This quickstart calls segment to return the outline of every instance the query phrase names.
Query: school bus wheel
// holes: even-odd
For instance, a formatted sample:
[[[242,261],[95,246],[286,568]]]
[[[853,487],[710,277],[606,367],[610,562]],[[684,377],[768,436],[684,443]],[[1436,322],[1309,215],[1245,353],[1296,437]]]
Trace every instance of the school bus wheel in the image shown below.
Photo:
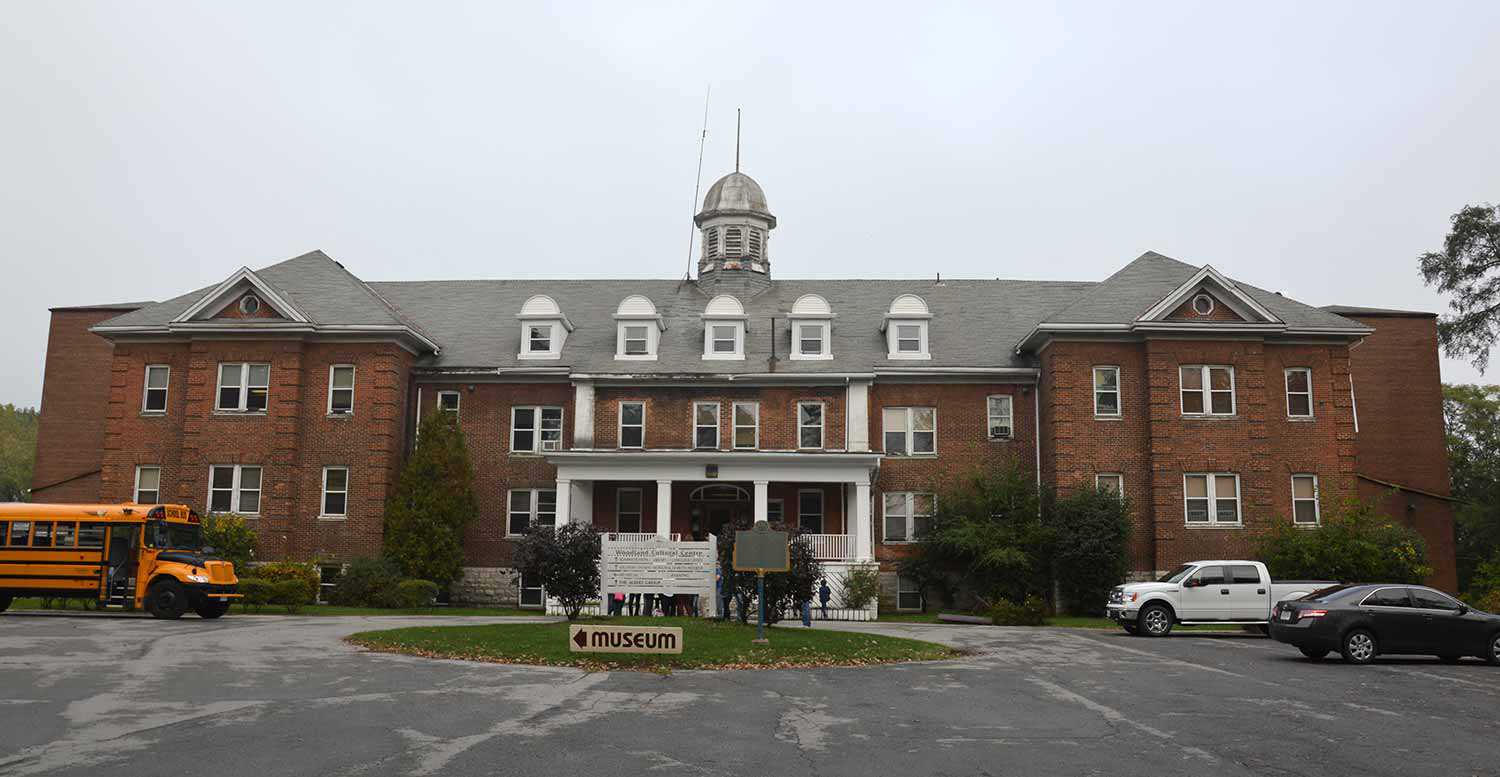
[[[214,619],[220,617],[229,611],[230,607],[230,602],[226,600],[219,601],[206,601],[196,608],[196,612],[201,618],[208,619]]]
[[[179,619],[188,608],[188,598],[186,590],[176,580],[165,578],[153,583],[147,591],[145,606],[147,610],[155,619]]]
[[[3,612],[8,609],[13,600],[13,595],[9,594],[0,594],[0,612]]]

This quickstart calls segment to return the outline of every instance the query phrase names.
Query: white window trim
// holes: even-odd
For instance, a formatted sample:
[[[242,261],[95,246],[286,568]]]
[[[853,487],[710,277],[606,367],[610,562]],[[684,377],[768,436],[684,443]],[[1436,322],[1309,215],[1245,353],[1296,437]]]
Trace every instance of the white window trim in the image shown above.
[[[822,450],[826,448],[827,438],[827,408],[826,403],[819,401],[798,401],[796,405],[797,447],[800,450]],[[816,406],[820,407],[819,418],[820,423],[815,426],[802,424],[802,410],[803,406]],[[802,445],[802,431],[804,429],[817,428],[819,431],[819,443],[816,447]]]
[[[645,449],[646,413],[646,403],[642,400],[619,400],[617,404],[617,448],[635,450]],[[639,425],[641,432],[641,444],[637,446],[625,446],[623,439],[623,430],[626,426],[623,421],[623,408],[627,405],[641,405],[641,421]],[[632,423],[632,427],[637,426]]]
[[[143,470],[154,469],[157,473],[157,499],[149,503],[157,504],[161,502],[161,473],[162,467],[159,465],[138,465],[135,469],[135,479],[134,488],[132,494],[132,501],[138,504],[148,504],[140,500],[141,486],[141,475]]]
[[[1102,488],[1101,480],[1105,478],[1114,479],[1118,485],[1117,493],[1120,497],[1124,497],[1125,480],[1123,474],[1119,472],[1100,472],[1095,474],[1095,486],[1096,490]]]
[[[745,345],[746,327],[744,321],[735,319],[711,319],[704,319],[704,340],[702,360],[745,360]],[[715,327],[732,327],[734,331],[734,352],[713,352],[714,339],[713,334]]]
[[[540,499],[540,493],[548,491],[554,492],[554,517],[552,525],[555,529],[558,525],[558,515],[556,511],[556,493],[557,489],[555,485],[551,488],[543,487],[509,489],[506,494],[505,537],[516,537],[525,536],[525,532],[513,532],[511,528],[512,506],[512,495],[519,493],[529,493],[528,526],[534,524],[539,513]]]
[[[638,526],[635,533],[644,533],[644,516],[645,510],[644,489],[636,487],[629,487],[616,489],[615,532],[621,533],[620,525],[621,509],[621,497],[628,492],[635,492],[639,498],[639,511],[635,513],[638,517]]]
[[[1014,400],[1013,396],[1009,394],[995,394],[986,396],[986,435],[989,440],[1007,440],[1014,439],[1015,433],[1015,423]],[[1005,399],[1009,409],[1007,426],[1008,430],[1006,434],[997,436],[989,433],[993,426],[993,419],[1001,417],[992,414],[990,404],[993,399]],[[936,437],[934,433],[934,447],[936,443]],[[934,415],[934,428],[936,425],[936,419]]]
[[[879,535],[881,539],[881,544],[892,545],[898,545],[911,544],[917,541],[914,537],[914,528],[916,515],[914,509],[916,496],[927,496],[931,498],[931,511],[923,517],[931,518],[937,511],[937,495],[933,492],[921,492],[905,491],[903,492],[886,492],[881,495],[881,519],[879,527]],[[903,496],[905,505],[905,524],[904,539],[895,540],[885,539],[885,527],[887,518],[885,496]]]
[[[767,514],[768,520],[776,520],[783,522],[785,521],[785,507],[783,498],[772,498],[767,500]],[[779,511],[778,517],[774,519],[770,518],[773,512],[770,508],[773,504],[777,506]]]
[[[903,580],[911,582],[909,577],[898,573],[896,577],[896,595],[895,599],[896,609],[899,612],[920,612],[924,603],[925,598],[922,594],[920,587],[914,589],[915,593],[918,595],[919,603],[918,607],[901,607],[901,593],[913,590],[911,589],[904,588],[902,584]]]
[[[1291,477],[1292,524],[1297,527],[1314,528],[1321,525],[1320,494],[1318,476],[1314,473],[1293,473]],[[1310,523],[1297,521],[1296,505],[1300,501],[1311,501],[1314,509],[1314,520]],[[1310,499],[1297,497],[1295,486],[1297,478],[1312,478],[1313,495]]]
[[[528,453],[537,454],[563,450],[565,437],[565,410],[562,406],[540,405],[517,405],[511,407],[509,451],[513,453]],[[528,449],[516,448],[517,420],[517,412],[522,410],[533,410],[533,424],[531,430],[533,434],[533,446]],[[544,449],[542,435],[542,413],[546,410],[558,410],[559,422],[557,447],[552,449]]]
[[[905,319],[893,318],[888,321],[886,329],[888,345],[888,360],[931,360],[929,345],[929,321],[921,319]],[[920,350],[916,352],[902,352],[898,350],[899,341],[898,334],[900,326],[915,326],[919,327]]]
[[[802,499],[804,494],[817,494],[819,501],[819,510],[818,515],[820,522],[820,530],[818,534],[826,533],[827,511],[827,497],[824,489],[810,488],[804,488],[797,491],[798,516],[797,521],[797,527],[800,532],[803,520],[802,505]]]
[[[518,359],[553,360],[560,358],[563,341],[563,327],[560,321],[552,320],[522,320],[521,325],[521,347],[518,354]],[[533,350],[530,336],[532,327],[549,329],[548,342],[550,347],[545,350]]]
[[[721,403],[716,401],[710,402],[697,401],[692,403],[692,447],[697,450],[720,450],[722,445],[721,420]],[[714,411],[714,443],[712,447],[703,447],[698,445],[698,431],[708,426],[698,423],[698,411],[700,407],[712,407]]]
[[[882,422],[881,431],[881,445],[883,455],[912,458],[933,457],[938,456],[938,415],[936,406],[894,406],[880,408]],[[886,410],[905,410],[905,440],[904,453],[893,454],[885,450],[885,435],[886,431],[884,419]],[[929,452],[914,453],[914,436],[917,430],[914,429],[915,411],[919,409],[929,409],[933,411],[933,428],[931,432],[933,439],[933,450]]]
[[[1240,477],[1237,473],[1223,472],[1194,472],[1184,473],[1182,482],[1183,490],[1184,522],[1188,528],[1215,528],[1243,526],[1244,518]],[[1200,522],[1187,521],[1187,500],[1189,499],[1186,485],[1188,477],[1206,477],[1207,481],[1208,521]],[[1218,521],[1217,516],[1217,503],[1222,497],[1217,496],[1217,480],[1219,476],[1233,477],[1235,484],[1236,521]]]
[[[208,509],[212,512],[212,499],[215,489],[213,483],[213,472],[215,468],[227,467],[232,468],[233,476],[230,490],[231,494],[231,506],[228,512],[250,517],[257,517],[261,514],[259,509],[253,513],[242,510],[240,504],[242,477],[242,468],[249,467],[259,469],[261,474],[260,486],[256,490],[260,498],[258,507],[264,507],[265,477],[265,465],[253,464],[224,464],[222,465],[210,465],[210,471],[208,481]]]
[[[813,320],[809,321],[793,320],[791,325],[792,329],[792,344],[790,355],[791,360],[833,360],[833,356],[830,339],[831,333],[831,322],[824,320]],[[821,330],[820,336],[822,345],[822,352],[815,354],[810,354],[803,351],[801,347],[803,341],[799,331],[804,327],[813,327]]]
[[[353,364],[333,364],[329,366],[328,379],[328,391],[326,411],[328,415],[333,416],[345,417],[354,415],[355,399],[357,384],[357,367]],[[349,368],[351,375],[350,386],[348,390],[350,394],[349,408],[347,412],[335,412],[333,406],[334,388],[334,377],[336,370],[342,368]]]
[[[1179,376],[1179,402],[1181,415],[1187,417],[1216,417],[1225,418],[1237,415],[1237,387],[1235,371],[1233,365],[1215,364],[1182,364],[1178,366]],[[1229,413],[1216,413],[1212,411],[1212,393],[1210,377],[1210,369],[1225,369],[1229,372],[1231,406]],[[1187,368],[1197,368],[1200,372],[1202,386],[1199,391],[1202,397],[1204,408],[1202,412],[1188,412],[1182,399],[1186,391],[1182,383],[1182,370]]]
[[[1201,292],[1192,297],[1190,301],[1191,309],[1199,316],[1207,316],[1212,314],[1216,308],[1216,304],[1214,299],[1211,295]],[[1197,309],[1199,300],[1206,300],[1208,304],[1208,308],[1206,311]]]
[[[166,415],[170,400],[170,366],[165,364],[147,364],[145,368],[143,378],[143,389],[141,413],[147,415]],[[151,372],[156,369],[166,371],[167,376],[166,385],[159,390],[163,392],[163,408],[159,410],[149,409],[147,405],[149,394],[153,390],[150,385],[150,378]]]
[[[615,359],[620,360],[658,360],[659,330],[657,324],[650,320],[644,319],[630,319],[617,322],[617,347]],[[626,331],[627,327],[643,327],[646,331],[646,344],[647,352],[643,354],[629,354],[625,352]]]
[[[759,450],[760,413],[759,415],[759,402],[733,402],[731,410],[731,448],[735,450]],[[737,409],[742,406],[754,408],[755,421],[753,427],[743,427],[738,421]],[[739,445],[737,431],[742,428],[754,428],[754,446],[744,447]]]
[[[445,390],[436,392],[437,406],[438,412],[452,412],[456,417],[460,413],[462,401],[462,397],[461,392],[454,390]],[[450,395],[454,396],[457,401],[454,407],[450,410],[443,407],[443,396]]]
[[[1312,369],[1305,367],[1284,368],[1284,383],[1287,418],[1303,420],[1315,418],[1315,410],[1313,402],[1313,392]],[[1304,414],[1293,414],[1291,406],[1291,399],[1294,393],[1299,395],[1305,393],[1308,400],[1308,412]],[[1288,384],[1292,373],[1303,373],[1306,378],[1307,391],[1303,392],[1293,392]]]
[[[348,515],[350,482],[349,477],[349,467],[340,465],[323,467],[321,484],[319,513],[318,518],[322,520],[346,520]],[[331,492],[328,488],[328,474],[334,470],[342,470],[345,475],[345,485],[342,492],[336,491]],[[344,497],[344,513],[327,513],[327,498],[330,493],[342,493]],[[262,481],[265,476],[262,470]]]
[[[216,371],[216,383],[214,412],[221,413],[238,413],[260,415],[269,413],[269,392],[271,364],[267,362],[219,362]],[[240,369],[241,381],[238,385],[239,395],[238,406],[233,408],[221,407],[219,403],[224,386],[222,382],[223,376],[223,367],[227,365],[237,365]],[[265,388],[267,392],[267,409],[251,411],[247,409],[249,396],[251,388]],[[267,384],[263,387],[251,385],[249,380],[250,366],[265,366],[267,370]]]
[[[1096,418],[1118,418],[1122,416],[1123,410],[1121,376],[1121,368],[1116,365],[1097,365],[1092,367],[1091,374],[1091,387],[1093,399],[1094,414]],[[1100,411],[1099,399],[1098,376],[1098,371],[1113,371],[1115,378],[1115,387],[1113,391],[1106,391],[1102,393],[1114,393],[1116,401],[1116,411],[1112,413]],[[1179,394],[1182,392],[1179,385]],[[1181,380],[1179,371],[1179,384]]]

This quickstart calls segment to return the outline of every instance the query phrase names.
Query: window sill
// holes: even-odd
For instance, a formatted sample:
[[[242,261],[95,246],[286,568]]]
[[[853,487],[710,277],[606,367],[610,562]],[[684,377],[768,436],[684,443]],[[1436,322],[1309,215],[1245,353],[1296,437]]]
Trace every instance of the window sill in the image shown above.
[[[354,414],[351,412],[346,413],[330,413],[326,414],[326,418],[331,419],[347,419],[352,418]]]
[[[746,357],[742,354],[729,354],[705,354],[700,358],[705,361],[744,361]]]
[[[881,453],[885,458],[904,459],[934,459],[938,456],[935,452],[933,453],[905,454],[903,453]]]
[[[834,358],[831,353],[825,354],[804,354],[795,352],[789,355],[790,360],[799,361],[828,361]]]
[[[1199,523],[1185,522],[1185,527],[1189,529],[1198,530],[1206,529],[1210,530],[1215,529],[1244,529],[1244,522],[1233,523],[1225,522],[1219,523],[1211,522]]]
[[[245,411],[214,409],[213,415],[219,417],[264,417],[268,415],[268,411]]]
[[[617,360],[642,361],[654,361],[658,359],[657,354],[619,354],[618,352],[614,358]]]
[[[1116,422],[1123,421],[1123,416],[1118,414],[1112,415],[1106,415],[1094,414],[1094,420],[1099,421],[1107,421]]]
[[[139,414],[140,417],[163,417],[167,415],[167,411],[141,411]]]
[[[1240,417],[1236,414],[1185,414],[1180,415],[1183,420],[1195,420],[1226,421],[1239,420]]]
[[[1303,523],[1295,522],[1292,524],[1295,529],[1306,530],[1313,530],[1321,528],[1321,522],[1307,523]]]
[[[1317,419],[1313,416],[1287,416],[1286,419],[1289,422],[1312,422]]]
[[[330,522],[343,522],[347,520],[347,515],[321,515],[317,516],[317,521]]]
[[[989,442],[1013,442],[1015,438],[1012,434],[1011,436],[991,436],[987,438]]]
[[[517,354],[517,360],[560,360],[561,356],[561,352],[526,352]]]

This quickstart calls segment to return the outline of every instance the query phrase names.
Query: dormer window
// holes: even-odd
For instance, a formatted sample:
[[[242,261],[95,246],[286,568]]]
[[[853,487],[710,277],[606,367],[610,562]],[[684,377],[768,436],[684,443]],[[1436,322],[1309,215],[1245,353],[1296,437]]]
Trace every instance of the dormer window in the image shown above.
[[[710,300],[702,316],[704,323],[704,343],[703,360],[742,360],[744,356],[744,342],[747,318],[742,305],[735,297],[728,295],[719,295]]]
[[[657,356],[660,332],[664,331],[665,325],[652,302],[642,295],[632,295],[621,301],[614,316],[617,322],[617,344],[616,359],[641,360],[656,360]]]
[[[794,303],[788,318],[790,322],[792,343],[790,352],[792,360],[827,360],[833,358],[830,339],[833,314],[827,300],[817,294],[807,294],[798,298]]]
[[[888,359],[930,359],[929,340],[929,324],[931,315],[925,300],[915,295],[902,295],[893,300],[885,318],[883,328],[887,336],[888,348]]]
[[[559,359],[566,335],[575,328],[550,296],[536,294],[526,301],[517,317],[521,324],[520,359]]]

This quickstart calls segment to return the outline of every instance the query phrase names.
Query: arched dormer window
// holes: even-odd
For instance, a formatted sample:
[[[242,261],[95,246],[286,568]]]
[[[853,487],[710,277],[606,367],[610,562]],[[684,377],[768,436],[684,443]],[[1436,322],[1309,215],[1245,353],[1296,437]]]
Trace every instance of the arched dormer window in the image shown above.
[[[704,346],[702,358],[706,360],[743,360],[747,318],[742,304],[735,297],[728,295],[718,295],[709,301],[702,315],[704,326]]]
[[[660,333],[665,330],[665,324],[654,305],[646,296],[632,294],[621,301],[614,315],[617,322],[617,346],[616,359],[644,360],[657,360]]]
[[[931,358],[929,347],[929,324],[931,316],[927,303],[917,295],[903,294],[893,300],[886,314],[882,329],[886,333],[888,345],[888,360],[925,360]]]
[[[816,294],[804,294],[795,301],[788,317],[790,324],[792,342],[789,356],[793,360],[828,360],[833,358],[831,343],[831,326],[834,315],[826,299]]]
[[[575,328],[552,297],[545,295],[534,295],[526,300],[517,316],[521,326],[520,345],[518,359],[559,359],[566,336]]]

